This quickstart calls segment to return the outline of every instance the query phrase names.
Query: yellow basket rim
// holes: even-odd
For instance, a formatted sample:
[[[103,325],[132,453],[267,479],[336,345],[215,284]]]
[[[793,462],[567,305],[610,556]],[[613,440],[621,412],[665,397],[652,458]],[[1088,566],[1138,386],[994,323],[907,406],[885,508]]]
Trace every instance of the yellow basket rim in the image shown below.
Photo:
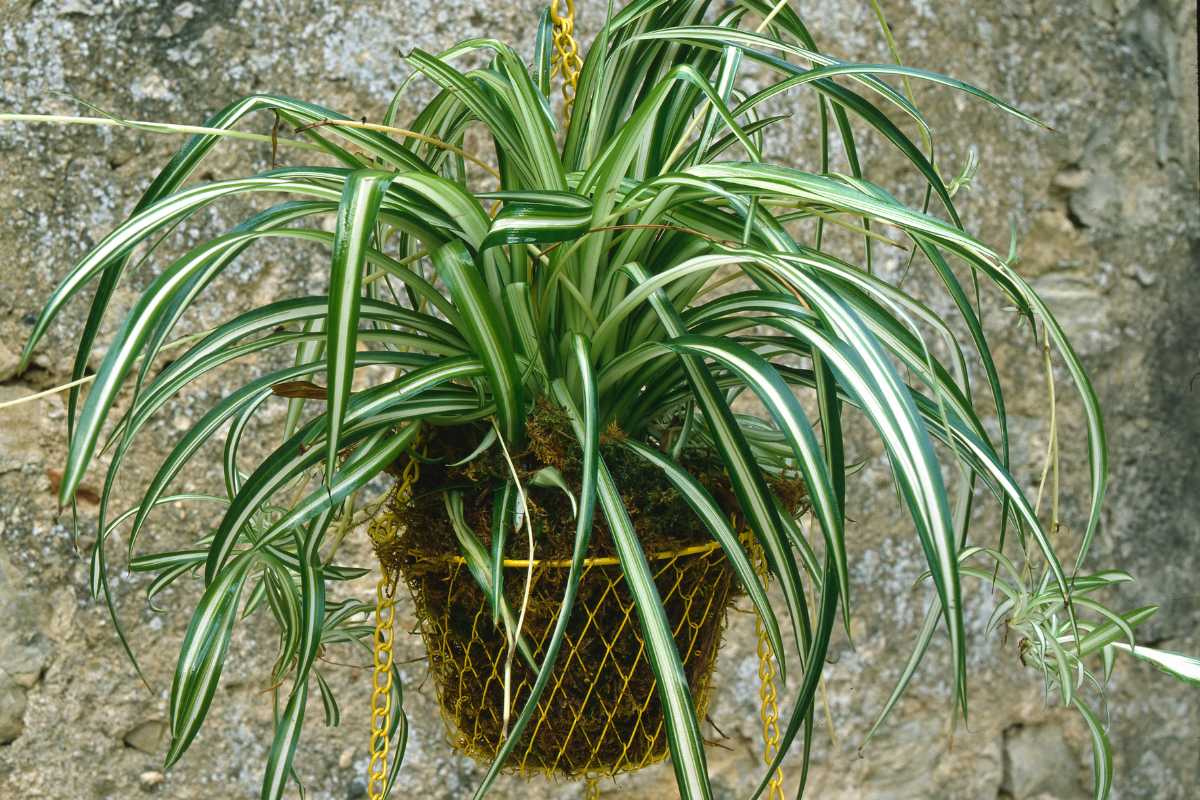
[[[701,545],[695,545],[680,549],[658,552],[647,554],[647,560],[654,561],[707,553],[721,547],[720,542],[714,541]],[[561,568],[569,568],[572,563],[571,559],[557,559],[547,560],[535,559],[531,561],[526,559],[503,559],[502,568],[527,568],[531,567]],[[606,566],[617,565],[621,562],[617,556],[610,556],[585,559],[584,566]],[[450,563],[465,564],[467,560],[461,556],[446,556],[445,560]]]

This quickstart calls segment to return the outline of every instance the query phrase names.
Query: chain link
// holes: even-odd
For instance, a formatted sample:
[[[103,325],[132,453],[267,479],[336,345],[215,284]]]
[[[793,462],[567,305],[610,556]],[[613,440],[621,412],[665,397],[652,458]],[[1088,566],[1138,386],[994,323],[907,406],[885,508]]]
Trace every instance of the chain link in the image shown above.
[[[769,767],[778,752],[780,739],[778,699],[776,680],[777,675],[771,645],[761,618],[756,615],[756,624],[760,709],[764,744],[763,760]],[[765,588],[768,584],[770,576],[762,547],[748,530],[742,535],[756,572]],[[780,767],[771,777],[766,796],[770,800],[783,800],[783,773]]]
[[[553,43],[555,51],[553,56],[554,72],[562,75],[563,81],[561,92],[564,100],[563,115],[564,123],[569,121],[574,102],[579,74],[583,66],[578,44],[574,37],[574,27],[575,9],[574,0],[553,0],[550,7],[550,14],[553,25]],[[565,14],[559,13],[560,1],[565,7]]]
[[[395,609],[395,591],[398,577],[381,564],[381,574],[376,586],[376,617],[373,646],[373,668],[370,731],[370,759],[368,773],[368,794],[371,800],[384,800],[387,786],[389,747],[388,733],[392,716],[393,656]],[[411,496],[412,488],[419,478],[419,458],[410,455],[395,496],[402,501]]]
[[[388,730],[391,714],[391,701],[395,605],[393,596],[395,584],[385,569],[378,582],[376,590],[376,621],[374,637],[374,665],[370,728],[371,732],[370,743],[371,752],[368,791],[371,800],[380,800],[384,798],[387,778],[389,749]]]

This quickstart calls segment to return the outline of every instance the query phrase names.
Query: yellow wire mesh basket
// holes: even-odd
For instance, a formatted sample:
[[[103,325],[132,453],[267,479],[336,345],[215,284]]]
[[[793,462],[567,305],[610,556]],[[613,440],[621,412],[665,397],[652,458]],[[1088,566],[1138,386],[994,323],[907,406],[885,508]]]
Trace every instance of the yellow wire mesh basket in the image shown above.
[[[588,559],[555,671],[525,732],[505,766],[511,773],[598,777],[636,770],[666,758],[668,750],[664,719],[635,608],[616,557]],[[405,553],[399,566],[414,600],[443,717],[452,746],[489,764],[503,739],[507,642],[502,624],[495,626],[489,604],[465,564],[453,554]],[[736,582],[720,548],[714,543],[695,546],[693,541],[650,556],[651,566],[691,689],[698,718],[706,716],[715,660]],[[563,561],[534,561],[523,633],[539,663],[556,621],[570,563]],[[512,661],[510,720],[522,711],[536,675],[519,655]],[[520,607],[529,561],[505,561],[505,595],[514,611]],[[396,534],[395,516],[387,512],[373,523],[372,539],[379,543]],[[387,561],[404,552],[402,532],[387,549]]]

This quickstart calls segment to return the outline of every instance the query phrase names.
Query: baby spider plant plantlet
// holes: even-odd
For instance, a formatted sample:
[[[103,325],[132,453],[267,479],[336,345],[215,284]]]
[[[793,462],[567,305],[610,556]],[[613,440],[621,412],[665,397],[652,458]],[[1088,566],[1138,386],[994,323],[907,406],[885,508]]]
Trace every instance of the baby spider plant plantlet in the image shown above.
[[[390,655],[397,579],[412,593],[452,744],[490,765],[476,797],[505,769],[596,779],[669,758],[682,798],[711,798],[702,727],[727,606],[746,595],[783,691],[777,737],[757,791],[777,790],[782,759],[798,736],[811,750],[815,698],[833,632],[855,616],[848,530],[846,437],[876,436],[927,564],[931,611],[886,717],[935,636],[947,636],[957,713],[966,716],[969,678],[962,580],[982,577],[1002,595],[994,618],[1062,702],[1079,708],[1095,737],[1096,797],[1108,794],[1112,768],[1098,704],[1115,654],[1124,650],[1196,682],[1198,662],[1136,645],[1133,629],[1153,611],[1111,612],[1095,594],[1128,575],[1084,570],[1105,495],[1107,458],[1100,406],[1083,367],[1050,309],[1006,259],[965,231],[951,194],[970,178],[943,179],[927,121],[899,84],[924,80],[1037,126],[1037,121],[974,86],[913,67],[845,62],[822,52],[794,9],[775,1],[637,0],[610,12],[582,61],[566,121],[553,110],[555,73],[575,77],[569,19],[549,8],[538,23],[531,62],[503,41],[471,38],[437,55],[414,49],[403,58],[411,70],[379,123],[282,95],[258,94],[231,103],[190,134],[126,219],[67,272],[32,327],[25,363],[65,305],[88,291],[92,300],[73,368],[68,419],[69,445],[59,499],[68,506],[89,472],[103,469],[91,590],[110,603],[106,543],[126,525],[131,570],[154,574],[150,597],[184,576],[202,584],[171,686],[168,766],[182,757],[204,723],[238,621],[255,612],[278,623],[280,652],[270,676],[279,709],[261,794],[279,798],[290,778],[311,692],[324,700],[329,725],[339,714],[317,654],[341,646],[376,654],[370,795],[386,797],[401,766],[407,733],[399,672]],[[1048,345],[1071,379],[1086,421],[1091,504],[1079,541],[1054,543],[1009,467],[1010,438],[1003,388],[976,305],[977,288],[999,293]],[[279,296],[191,337],[175,330],[232,266],[266,240],[303,244],[327,287],[319,296]],[[133,509],[113,508],[113,488],[156,415],[194,382],[220,369],[228,391],[170,448]],[[220,504],[220,523],[183,550],[142,554],[136,547],[159,505],[178,501]],[[261,210],[172,260],[156,258],[159,241],[210,206],[253,200]],[[895,149],[929,198],[915,209],[868,179],[858,147],[864,135]],[[235,134],[276,149],[280,165],[259,174],[198,180],[208,156]],[[815,119],[820,143],[803,166],[766,160],[766,140],[791,112]],[[383,573],[376,598],[356,597],[346,583],[370,571],[334,558],[356,526],[365,526]],[[211,442],[223,442],[224,485],[204,494],[172,494],[175,476]],[[944,295],[944,314],[873,270],[872,248],[906,247],[912,281]],[[108,343],[98,341],[119,289],[135,270],[151,278]],[[242,440],[271,416],[284,421],[265,458],[249,466]],[[969,528],[975,489],[993,497],[1004,521],[999,530]],[[236,126],[264,111],[278,122],[271,136],[248,134]],[[410,89],[420,80],[436,89],[412,117]],[[103,121],[171,134],[177,125]],[[275,364],[249,378],[236,365]]]

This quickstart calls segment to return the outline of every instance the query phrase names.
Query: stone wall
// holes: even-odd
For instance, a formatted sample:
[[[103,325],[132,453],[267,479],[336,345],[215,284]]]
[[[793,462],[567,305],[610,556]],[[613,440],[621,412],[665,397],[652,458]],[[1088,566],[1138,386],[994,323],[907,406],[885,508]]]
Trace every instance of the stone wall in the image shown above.
[[[948,170],[977,146],[983,169],[961,201],[970,229],[1002,250],[1015,224],[1023,271],[1055,308],[1090,369],[1106,408],[1112,456],[1112,488],[1093,565],[1124,564],[1143,580],[1123,593],[1126,606],[1161,602],[1166,612],[1144,634],[1163,647],[1199,654],[1200,376],[1200,205],[1197,201],[1196,15],[1187,0],[891,0],[885,4],[905,60],[980,84],[1049,122],[1056,132],[1039,132],[947,90],[918,86],[917,100],[932,122]],[[55,396],[0,411],[0,796],[105,798],[255,796],[270,737],[271,706],[264,681],[275,650],[270,628],[252,620],[239,631],[209,721],[184,761],[162,774],[167,687],[196,586],[184,585],[161,596],[162,614],[145,608],[145,579],[116,569],[111,589],[153,689],[142,687],[122,654],[105,611],[87,598],[87,561],[73,553],[65,518],[57,517],[51,475],[64,456],[64,401]],[[161,4],[147,0],[0,0],[0,111],[75,113],[67,92],[127,117],[198,123],[230,98],[275,90],[377,120],[404,68],[396,54],[417,45],[433,52],[463,37],[485,35],[528,43],[538,3],[405,0],[215,0]],[[827,798],[1080,798],[1089,796],[1090,764],[1085,730],[1073,714],[1044,707],[1037,676],[1021,669],[1012,643],[974,637],[970,730],[949,731],[946,653],[935,648],[893,720],[860,756],[856,747],[898,675],[922,613],[923,595],[910,589],[921,568],[917,542],[896,510],[880,453],[864,438],[866,465],[851,487],[857,648],[836,644],[827,688],[836,741],[818,725],[811,796]],[[64,382],[83,312],[77,304],[53,330],[30,371],[14,376],[15,356],[45,295],[74,260],[119,220],[178,141],[123,130],[0,124],[0,403]],[[1186,798],[1200,785],[1200,696],[1139,665],[1122,663],[1111,686],[1117,798]],[[753,625],[746,614],[733,614],[712,716],[727,737],[709,750],[717,797],[745,797],[758,767]],[[344,706],[341,728],[324,730],[315,699],[296,768],[312,798],[363,797],[369,674],[329,665],[327,672]],[[1019,478],[1034,490],[1046,439],[1045,389],[1035,344],[993,297],[986,311],[1010,394]],[[447,749],[424,666],[416,660],[403,666],[412,731],[399,797],[460,798],[479,780],[480,769]],[[264,248],[214,290],[197,327],[285,291],[321,291],[323,265],[298,262],[292,250]],[[866,1],[800,3],[826,49],[849,59],[888,59]],[[207,380],[155,425],[117,500],[128,504],[163,448],[221,393],[220,383]],[[1063,403],[1063,537],[1077,536],[1087,492],[1078,408],[1069,396]],[[810,102],[804,104],[772,150],[774,157],[805,168],[815,165]],[[184,544],[212,521],[193,509],[165,512],[147,534],[146,548]],[[873,178],[916,203],[918,184],[875,143],[865,155]],[[670,768],[662,766],[604,789],[606,797],[672,796]],[[231,144],[211,163],[214,174],[265,168],[266,148]],[[504,779],[496,797],[578,797],[578,787]],[[187,243],[228,226],[239,208],[208,213],[181,231]],[[216,467],[190,471],[180,486],[199,487],[219,479]],[[970,595],[972,628],[979,633],[991,600]],[[83,550],[94,542],[94,506],[82,506]],[[126,307],[148,278],[143,272],[121,290],[116,305]],[[593,31],[602,2],[583,3],[581,25]],[[399,659],[419,659],[419,641],[402,636]],[[981,510],[980,531],[995,518]]]

